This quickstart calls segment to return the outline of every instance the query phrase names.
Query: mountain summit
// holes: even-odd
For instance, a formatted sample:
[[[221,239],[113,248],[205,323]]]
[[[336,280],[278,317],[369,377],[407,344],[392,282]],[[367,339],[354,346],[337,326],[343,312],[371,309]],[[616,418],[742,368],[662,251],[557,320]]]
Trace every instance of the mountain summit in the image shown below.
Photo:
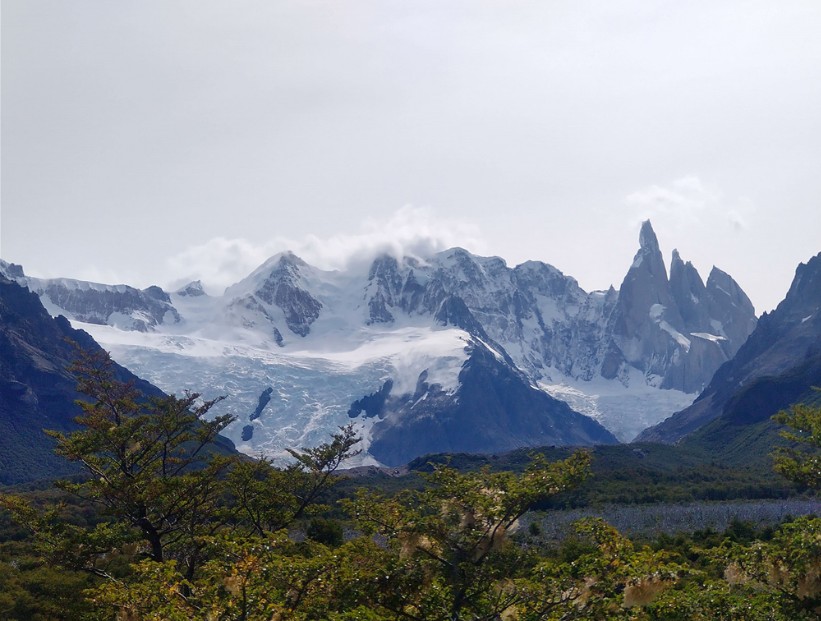
[[[738,284],[729,275],[713,267],[706,288],[692,263],[683,261],[677,250],[673,251],[669,281],[655,233],[648,220],[641,227],[640,248],[621,286],[608,331],[611,339],[600,373],[608,379],[617,378],[629,367],[639,369],[652,382],[657,382],[660,387],[676,389],[691,393],[701,390],[717,368],[732,357],[757,324],[753,306]]]

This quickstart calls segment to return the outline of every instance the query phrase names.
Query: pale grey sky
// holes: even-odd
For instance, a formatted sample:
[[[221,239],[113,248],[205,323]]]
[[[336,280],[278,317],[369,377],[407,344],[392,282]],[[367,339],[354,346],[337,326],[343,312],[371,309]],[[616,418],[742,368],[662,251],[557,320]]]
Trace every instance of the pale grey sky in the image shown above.
[[[782,300],[798,263],[821,251],[821,3],[816,0],[746,1],[359,0],[298,1],[2,0],[2,202],[0,206],[0,255],[33,275],[74,277],[145,286],[201,277],[215,289],[239,279],[269,255],[288,247],[326,268],[382,248],[417,250],[455,245],[503,257],[512,265],[528,259],[544,260],[573,276],[588,290],[620,284],[636,249],[640,220],[651,218],[667,261],[674,246],[706,276],[713,263],[735,276],[761,313]]]

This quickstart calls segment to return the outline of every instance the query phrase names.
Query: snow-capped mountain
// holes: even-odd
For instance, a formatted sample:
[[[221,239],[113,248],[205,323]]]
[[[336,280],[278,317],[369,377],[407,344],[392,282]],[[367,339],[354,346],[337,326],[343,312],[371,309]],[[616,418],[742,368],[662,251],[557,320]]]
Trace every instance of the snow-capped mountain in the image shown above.
[[[367,268],[333,272],[317,269],[289,252],[274,256],[221,296],[207,296],[198,281],[170,294],[154,287],[143,290],[70,281],[31,279],[19,272],[9,275],[39,294],[50,312],[64,314],[94,335],[121,363],[169,392],[191,389],[230,396],[223,404],[240,418],[227,432],[241,450],[278,455],[287,447],[321,442],[337,425],[354,420],[372,457],[389,464],[435,450],[496,452],[525,445],[607,442],[614,438],[552,397],[567,401],[575,410],[594,417],[623,441],[689,404],[718,366],[732,356],[756,324],[752,305],[731,277],[714,268],[705,286],[694,267],[674,253],[669,280],[652,226],[642,225],[639,251],[619,290],[586,293],[575,280],[549,265],[533,261],[510,268],[499,257],[478,257],[458,247],[426,257],[377,256]]]
[[[38,295],[46,308],[54,315],[62,314],[77,322],[113,326],[126,330],[148,331],[162,324],[166,325],[180,321],[180,316],[172,304],[169,295],[156,285],[141,290],[125,285],[106,285],[71,279],[42,279],[24,276],[23,267],[0,260],[0,274],[16,281]]]

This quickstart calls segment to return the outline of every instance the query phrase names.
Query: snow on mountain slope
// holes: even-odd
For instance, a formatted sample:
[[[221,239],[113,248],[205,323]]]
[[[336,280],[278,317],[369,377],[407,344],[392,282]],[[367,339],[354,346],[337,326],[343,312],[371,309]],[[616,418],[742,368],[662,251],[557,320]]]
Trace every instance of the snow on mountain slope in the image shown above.
[[[661,390],[647,383],[643,375],[637,369],[630,369],[627,384],[598,377],[588,381],[565,378],[560,383],[554,384],[543,381],[538,385],[555,398],[565,401],[575,410],[598,421],[606,428],[612,431],[621,442],[630,442],[644,429],[657,423],[662,412],[676,412],[692,404],[694,395],[675,390]]]
[[[465,360],[469,335],[462,330],[409,324],[398,330],[368,329],[356,334],[346,343],[341,339],[322,339],[322,333],[333,333],[333,320],[298,349],[284,350],[271,343],[252,344],[254,332],[247,329],[241,334],[228,330],[228,340],[199,335],[215,331],[215,326],[207,322],[196,324],[190,316],[173,333],[124,331],[114,327],[74,322],[110,350],[115,359],[124,361],[132,371],[170,392],[189,390],[202,393],[204,399],[226,394],[227,399],[216,406],[214,413],[231,413],[238,419],[222,433],[234,441],[238,449],[252,455],[263,454],[276,458],[285,458],[287,448],[315,445],[328,439],[328,433],[350,422],[348,411],[353,401],[377,389],[390,377],[397,384],[397,391],[412,391],[422,371],[427,371],[429,380],[452,392],[458,385],[458,375]],[[350,465],[376,463],[367,453],[373,419],[361,419],[354,423],[363,440],[361,457]],[[271,400],[257,418],[251,419],[261,393],[272,387]],[[209,315],[203,313],[198,317],[201,321]]]

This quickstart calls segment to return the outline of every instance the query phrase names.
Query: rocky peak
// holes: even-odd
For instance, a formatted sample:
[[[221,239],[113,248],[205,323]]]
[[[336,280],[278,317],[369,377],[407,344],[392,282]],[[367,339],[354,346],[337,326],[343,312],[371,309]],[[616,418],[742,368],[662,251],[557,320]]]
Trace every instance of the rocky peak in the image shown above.
[[[674,249],[670,269],[670,286],[672,295],[684,323],[685,328],[689,331],[699,331],[709,325],[707,306],[704,302],[705,294],[705,286],[698,272],[691,262],[682,260],[677,250]]]
[[[806,264],[802,263],[797,267],[794,279],[784,301],[776,309],[788,315],[792,318],[804,322],[809,321],[810,318],[818,320],[818,315],[821,310],[821,252],[810,259]]]
[[[713,267],[707,281],[706,287],[708,311],[711,319],[712,333],[726,337],[729,343],[728,353],[731,357],[745,341],[756,325],[756,320],[754,307],[748,297],[734,279],[728,274],[717,268]]]
[[[474,285],[481,283],[484,279],[482,270],[475,257],[462,248],[456,247],[440,253],[438,257],[439,272],[447,275],[449,280],[461,281],[463,283],[470,283]]]
[[[376,258],[371,265],[368,276],[368,283],[366,287],[366,297],[368,298],[369,324],[378,323],[389,323],[394,321],[394,317],[388,308],[395,306],[399,300],[403,285],[403,280],[401,275],[398,261],[393,257],[388,255],[383,255]]]
[[[296,268],[301,268],[308,267],[308,263],[298,256],[293,251],[287,250],[276,256],[279,266],[290,266]]]
[[[274,257],[273,263],[270,267],[268,279],[274,278],[277,279],[283,279],[287,278],[294,279],[298,278],[303,268],[308,267],[308,264],[292,252],[286,251]]]
[[[198,297],[206,295],[202,282],[200,280],[196,280],[189,283],[177,291],[176,294],[185,297]]]
[[[652,227],[650,220],[646,220],[642,222],[639,238],[640,249],[646,251],[660,254],[660,251],[657,237]]]
[[[401,284],[401,277],[399,273],[399,264],[396,258],[388,255],[382,255],[374,260],[369,270],[368,281],[374,281],[385,286],[391,290],[396,290]]]
[[[658,243],[650,222],[646,221],[642,225],[639,237],[640,248],[622,284],[610,321],[610,341],[602,362],[601,373],[606,378],[624,377],[627,366],[631,366],[643,372],[648,381],[665,388],[673,388],[689,392],[698,391],[708,382],[714,371],[740,347],[755,326],[754,309],[740,287],[726,274],[714,268],[706,286],[692,263],[684,262],[677,251],[673,251],[669,281]]]
[[[124,329],[145,332],[155,330],[159,325],[180,322],[181,317],[171,302],[170,296],[158,286],[152,286],[142,290],[125,285],[106,285],[70,279],[41,279],[29,277],[17,280],[58,309],[70,319],[92,324],[111,325]]]
[[[631,269],[636,269],[643,266],[643,271],[653,275],[660,280],[667,281],[667,276],[665,266],[656,235],[649,220],[647,220],[642,223],[639,236],[639,249],[634,259]]]
[[[0,259],[0,275],[3,275],[7,278],[13,280],[19,278],[25,278],[25,274],[21,265],[10,263]]]
[[[142,290],[146,295],[156,300],[170,304],[171,300],[169,294],[160,287],[156,285],[152,285]]]
[[[279,307],[284,314],[286,324],[291,331],[300,336],[306,336],[310,331],[310,326],[319,316],[322,304],[303,287],[302,270],[309,265],[291,252],[285,252],[270,259],[254,273],[261,275],[267,274],[254,292],[254,296],[267,304]]]
[[[550,265],[539,261],[528,261],[517,266],[513,269],[514,277],[519,286],[531,288],[537,291],[557,298],[565,295],[570,292],[583,294],[576,280]]]
[[[751,425],[763,423],[778,410],[809,397],[821,377],[821,253],[799,266],[787,296],[772,313],[763,315],[753,331],[731,359],[717,370],[708,386],[692,405],[639,434],[638,441],[675,442],[701,428],[694,436],[694,441],[709,441],[711,446],[720,450],[745,434],[744,444],[755,443],[767,433],[776,434],[771,426],[762,426],[750,433]],[[715,299],[725,301],[724,312],[742,317],[743,309],[750,311],[752,306],[735,282],[726,273],[713,269],[707,287],[721,295]],[[729,338],[737,325],[725,317],[724,330]]]
[[[656,236],[648,219],[642,224],[639,239],[640,247],[620,287],[614,327],[614,334],[630,339],[637,338],[643,326],[648,324],[651,308],[661,304],[665,311],[665,321],[680,328],[682,322],[674,302],[663,259]]]
[[[717,267],[713,266],[707,281],[707,290],[716,298],[724,297],[732,304],[743,308],[754,314],[754,308],[748,297],[734,279],[728,274]]]

